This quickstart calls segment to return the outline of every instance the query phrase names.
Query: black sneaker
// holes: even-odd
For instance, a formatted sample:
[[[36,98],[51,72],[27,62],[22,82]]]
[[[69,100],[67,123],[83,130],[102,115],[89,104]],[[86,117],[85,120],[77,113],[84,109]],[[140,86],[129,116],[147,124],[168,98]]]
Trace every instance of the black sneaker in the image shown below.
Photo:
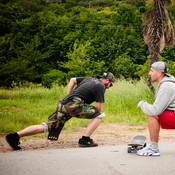
[[[79,144],[79,147],[95,147],[99,145],[97,143],[93,143],[95,142],[91,139],[89,138],[91,137],[87,137],[83,136],[80,140],[79,138],[78,146]]]
[[[20,150],[21,148],[22,147],[18,146],[20,144],[19,139],[19,135],[16,133],[12,133],[8,135],[5,137],[5,138],[9,145],[15,150]]]

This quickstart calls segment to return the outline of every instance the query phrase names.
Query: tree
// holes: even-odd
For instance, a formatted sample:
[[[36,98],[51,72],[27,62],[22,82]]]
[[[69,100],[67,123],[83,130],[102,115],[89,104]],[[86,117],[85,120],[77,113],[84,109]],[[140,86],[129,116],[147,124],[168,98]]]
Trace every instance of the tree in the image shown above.
[[[74,45],[74,47],[73,51],[69,52],[68,55],[68,62],[62,62],[61,66],[67,69],[68,71],[68,77],[66,78],[70,79],[71,77],[82,76],[87,76],[96,75],[102,72],[100,71],[103,70],[104,63],[103,61],[97,62],[99,61],[94,61],[94,60],[87,52],[89,45],[90,47],[90,42],[87,42],[83,44],[79,44],[78,46],[78,41],[76,41]]]
[[[152,19],[149,13],[145,13],[143,17],[143,21],[146,22],[151,22],[147,24],[146,24],[143,31],[145,43],[149,46],[148,47],[150,54],[150,65],[159,60],[160,53],[163,49],[166,43],[167,46],[173,46],[175,43],[173,26],[172,25],[167,11],[166,8],[165,0],[154,0]],[[153,91],[153,87],[151,83],[150,76],[148,79],[148,85]],[[164,33],[164,17],[166,14],[166,29]]]
[[[10,1],[8,0],[3,2],[2,0],[0,2],[0,31],[0,36],[2,36],[6,34],[6,33],[10,33],[12,31],[13,27],[15,24],[17,20],[21,20],[22,18],[26,18],[28,15],[21,5],[20,1],[16,0]]]

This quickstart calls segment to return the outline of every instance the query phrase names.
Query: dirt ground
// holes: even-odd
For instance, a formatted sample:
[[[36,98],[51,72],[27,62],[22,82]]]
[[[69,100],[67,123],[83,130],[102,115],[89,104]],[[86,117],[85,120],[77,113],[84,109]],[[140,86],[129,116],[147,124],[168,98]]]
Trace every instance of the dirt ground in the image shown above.
[[[113,124],[109,123],[111,124],[101,124],[91,137],[94,141],[98,143],[99,146],[104,146],[127,145],[128,143],[134,136],[139,135],[145,135],[147,138],[147,142],[149,142],[149,135],[148,128],[144,126],[129,126],[126,124],[121,124],[115,123],[117,124]],[[21,151],[36,150],[53,149],[57,149],[74,148],[78,147],[78,141],[82,136],[85,131],[86,128],[80,128],[70,131],[63,130],[61,133],[58,141],[48,141],[46,136],[43,138],[30,137],[30,139],[26,139],[27,137],[23,139],[20,140],[20,145],[22,149]],[[160,142],[171,142],[171,143],[175,142],[175,130],[162,130],[161,128],[160,133]],[[4,139],[5,135],[0,135],[0,152],[10,152],[14,151],[7,143]]]

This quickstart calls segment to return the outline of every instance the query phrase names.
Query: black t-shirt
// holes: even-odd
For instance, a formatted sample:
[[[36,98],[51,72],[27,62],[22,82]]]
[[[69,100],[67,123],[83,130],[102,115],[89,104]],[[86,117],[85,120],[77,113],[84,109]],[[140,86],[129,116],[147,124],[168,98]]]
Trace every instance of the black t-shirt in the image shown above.
[[[106,89],[104,84],[98,79],[90,77],[77,77],[76,79],[77,83],[77,87],[69,94],[62,100],[62,104],[66,104],[67,102],[75,97],[78,97],[82,99],[86,104],[90,104],[95,101],[96,102],[104,103],[104,94]]]

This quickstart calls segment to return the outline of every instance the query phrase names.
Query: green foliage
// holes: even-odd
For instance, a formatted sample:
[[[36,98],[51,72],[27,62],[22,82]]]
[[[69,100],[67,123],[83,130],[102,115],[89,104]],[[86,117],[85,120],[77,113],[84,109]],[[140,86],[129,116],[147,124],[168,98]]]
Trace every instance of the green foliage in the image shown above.
[[[146,5],[146,11],[148,12],[152,12],[153,8],[153,5],[154,1],[148,1],[148,3]]]
[[[12,30],[14,27],[17,20],[20,20],[27,17],[28,16],[27,13],[26,13],[24,8],[23,8],[21,3],[19,2],[21,1],[14,0],[13,1],[9,1],[1,2],[0,5],[0,30],[1,28],[0,36],[3,36],[4,34],[12,32]]]
[[[124,55],[122,56],[120,56],[113,61],[112,73],[113,71],[116,78],[122,76],[125,78],[134,78],[133,76],[136,68],[136,64],[135,66],[134,63],[130,60],[132,59],[128,57]]]
[[[164,49],[161,54],[161,56],[166,60],[164,61],[169,61],[167,60],[171,61],[175,61],[175,45],[174,47],[168,48],[169,47],[164,48]]]
[[[49,4],[48,9],[48,10],[53,12],[57,15],[64,15],[66,13],[66,9],[61,5],[55,4]]]
[[[175,78],[175,62],[173,61],[167,61],[168,67],[169,65],[169,69],[168,73],[174,76]]]
[[[0,39],[0,86],[10,87],[14,83],[18,85],[25,82],[44,83],[44,85],[50,87],[55,81],[55,77],[59,78],[59,82],[63,83],[72,76],[91,76],[105,70],[111,70],[118,77],[120,75],[127,78],[134,78],[143,73],[137,73],[136,69],[138,65],[143,65],[146,61],[149,54],[147,47],[144,43],[142,33],[143,27],[141,19],[142,14],[146,7],[146,11],[152,8],[152,2],[145,4],[145,0],[123,0],[119,1],[99,0],[86,1],[74,0],[65,1],[61,0],[53,0],[49,1],[43,0],[14,0],[8,1],[1,0],[0,9],[0,26],[1,30]],[[161,55],[167,61],[175,61],[174,47],[164,49]],[[171,20],[173,25],[175,25],[175,19],[174,2],[169,2],[167,6]],[[63,80],[56,76],[55,70],[59,71],[59,75],[65,75]],[[42,79],[49,75],[49,80]]]
[[[163,61],[164,61],[168,64],[169,68],[169,72],[168,73],[174,76],[175,76],[175,46],[170,48],[167,47],[163,50],[161,55],[163,59]]]
[[[140,77],[147,77],[148,75],[150,64],[149,57],[146,62],[142,65],[138,65],[137,70],[137,72],[135,72],[135,75],[138,75]]]
[[[91,58],[90,57],[88,53],[87,54],[87,49],[90,45],[90,44],[88,41],[87,43],[82,45],[78,45],[76,42],[74,45],[74,49],[72,52],[68,53],[68,61],[64,63],[63,61],[61,67],[68,69],[68,73],[67,77],[72,78],[70,77],[87,76],[94,75],[100,73],[104,65],[104,62],[96,62]]]
[[[52,70],[48,73],[44,74],[42,78],[42,84],[47,87],[50,88],[51,88],[53,84],[56,84],[61,85],[66,84],[65,79],[65,75],[67,75],[63,72],[62,71],[53,69],[54,70]]]

